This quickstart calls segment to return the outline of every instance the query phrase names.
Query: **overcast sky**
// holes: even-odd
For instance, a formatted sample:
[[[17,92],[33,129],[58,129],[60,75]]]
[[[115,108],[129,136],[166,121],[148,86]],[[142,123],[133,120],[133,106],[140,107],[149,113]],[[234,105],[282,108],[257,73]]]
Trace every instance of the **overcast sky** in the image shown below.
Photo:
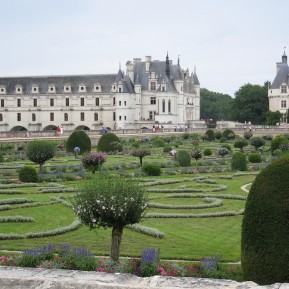
[[[249,83],[262,85],[266,80],[273,81],[276,71],[276,62],[280,61],[285,46],[289,55],[289,41],[288,22],[289,0],[283,0],[162,0],[101,0],[0,0],[1,15],[0,20],[0,33],[1,37],[0,48],[0,77],[5,76],[69,75],[82,74],[96,74],[117,73],[120,64],[124,71],[126,61],[151,55],[153,60],[165,60],[167,50],[170,58],[176,64],[179,54],[181,67],[193,71],[195,66],[201,86],[210,90],[233,95],[242,85]]]

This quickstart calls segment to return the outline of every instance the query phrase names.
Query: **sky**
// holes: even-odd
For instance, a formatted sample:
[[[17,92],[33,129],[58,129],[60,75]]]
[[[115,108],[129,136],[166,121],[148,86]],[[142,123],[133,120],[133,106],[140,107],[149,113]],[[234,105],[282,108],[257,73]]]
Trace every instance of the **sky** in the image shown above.
[[[0,20],[0,77],[11,76],[71,75],[84,74],[102,74],[117,73],[118,69],[126,70],[126,62],[135,58],[144,58],[151,55],[152,60],[165,60],[167,52],[171,60],[176,64],[179,56],[181,67],[192,72],[195,68],[202,88],[233,96],[246,83],[263,85],[267,81],[273,81],[276,74],[276,62],[280,62],[285,47],[286,54],[289,54],[288,20],[289,0],[283,0],[149,0],[144,1],[130,0],[0,0],[1,15]]]

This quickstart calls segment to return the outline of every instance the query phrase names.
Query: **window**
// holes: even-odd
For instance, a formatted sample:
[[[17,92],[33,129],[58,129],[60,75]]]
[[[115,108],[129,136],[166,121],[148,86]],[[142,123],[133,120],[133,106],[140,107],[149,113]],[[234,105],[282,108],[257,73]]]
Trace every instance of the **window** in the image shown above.
[[[165,100],[163,98],[162,103],[162,112],[165,113]]]
[[[65,99],[66,105],[67,106],[69,106],[69,98],[67,98]]]
[[[32,121],[36,121],[36,116],[34,112],[32,115]]]
[[[3,116],[4,115],[0,114],[0,121],[3,121]]]
[[[99,106],[99,100],[98,96],[95,100],[95,105],[98,106]]]
[[[17,121],[21,121],[21,113],[17,113]]]
[[[121,121],[121,116],[119,116],[119,120]]]
[[[19,93],[17,94],[22,93],[22,86],[20,85],[16,85],[15,89],[15,93]]]
[[[85,120],[85,116],[84,112],[81,112],[80,116],[80,120],[83,121]]]
[[[156,82],[151,82],[150,85],[151,89],[149,90],[156,90]]]
[[[1,94],[5,94],[6,92],[6,87],[2,85],[0,87],[0,92]]]
[[[286,100],[282,100],[281,103],[281,108],[286,108],[287,107],[287,103]]]
[[[55,91],[55,85],[54,84],[50,84],[48,87],[48,92],[50,93],[54,93]]]
[[[124,106],[126,106],[126,101],[124,101]]]
[[[117,113],[113,112],[113,121],[117,120],[116,119],[116,114]]]
[[[171,113],[171,100],[169,100],[168,103],[168,113]]]
[[[127,120],[126,116],[124,116],[124,120]]]
[[[79,87],[79,92],[86,92],[86,86],[83,84],[82,83]]]
[[[33,106],[36,107],[37,107],[37,99],[33,99]]]
[[[4,104],[4,99],[1,99],[1,107],[2,107],[6,106],[4,105],[5,103]]]
[[[154,111],[149,111],[149,120],[154,120],[156,112]]]
[[[54,99],[51,98],[50,101],[50,106],[54,106]]]
[[[81,104],[80,102],[81,106],[84,106],[84,98],[81,98]]]
[[[287,86],[286,85],[282,85],[281,88],[281,93],[287,93]]]
[[[50,113],[50,121],[54,121],[54,113]]]
[[[113,99],[113,106],[115,106],[116,102],[115,97]]]
[[[121,106],[121,101],[119,101],[119,106]]]
[[[150,103],[151,105],[155,105],[156,103],[156,97],[151,97],[150,99]]]
[[[119,93],[123,92],[122,91],[121,86],[119,89]]]
[[[94,113],[94,121],[98,121],[98,113]]]
[[[165,87],[163,85],[162,90],[162,92],[165,92]]]
[[[68,114],[66,112],[64,115],[64,121],[68,121]]]
[[[17,99],[17,107],[21,107],[21,99]]]
[[[31,92],[34,93],[38,93],[39,91],[39,90],[38,86],[34,84],[33,86],[32,84],[32,88]]]

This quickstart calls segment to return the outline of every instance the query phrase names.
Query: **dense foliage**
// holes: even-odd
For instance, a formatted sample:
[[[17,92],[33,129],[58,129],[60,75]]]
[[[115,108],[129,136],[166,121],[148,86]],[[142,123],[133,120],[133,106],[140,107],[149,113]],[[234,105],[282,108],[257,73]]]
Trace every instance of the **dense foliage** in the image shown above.
[[[178,162],[180,166],[185,167],[190,166],[191,162],[191,157],[188,151],[184,150],[178,150],[176,155],[176,159]]]
[[[275,126],[278,122],[279,124],[282,116],[282,115],[279,111],[271,112],[273,111],[269,111],[267,112],[266,113],[266,123],[267,125],[271,125]]]
[[[108,152],[115,152],[122,151],[122,147],[120,139],[113,133],[107,133],[103,135],[102,135],[99,140],[98,145],[97,144],[98,151],[110,153]]]
[[[274,137],[271,142],[271,152],[273,155],[275,151],[280,148],[281,144],[286,144],[288,143],[288,139],[286,138],[282,135],[278,135]]]
[[[81,160],[82,163],[84,168],[88,171],[90,171],[94,174],[95,172],[99,170],[102,165],[106,160],[107,159],[107,155],[103,153],[92,152],[92,153],[84,155]]]
[[[42,172],[42,168],[44,163],[48,160],[54,157],[56,149],[56,147],[53,143],[43,140],[36,140],[29,142],[26,146],[26,155],[30,161],[39,164],[40,168],[40,172]]]
[[[91,229],[95,229],[99,227],[113,227],[112,235],[111,256],[112,260],[119,261],[120,246],[123,230],[126,225],[138,223],[142,219],[144,211],[147,205],[147,196],[144,191],[144,186],[141,186],[137,180],[128,178],[112,177],[104,174],[94,178],[83,181],[79,186],[79,193],[76,194],[74,208],[77,215],[83,224],[87,225]]]
[[[90,138],[85,131],[81,130],[77,130],[73,132],[72,133],[68,138],[65,144],[67,153],[68,152],[74,152],[74,148],[77,147],[81,148],[80,149],[80,153],[82,154],[91,152],[91,142]]]
[[[258,153],[251,153],[248,157],[248,161],[251,163],[261,163],[262,161],[261,155]]]
[[[215,139],[215,135],[214,130],[210,129],[208,129],[205,134],[208,136],[207,140],[210,141],[214,141]]]
[[[142,166],[142,169],[146,175],[151,176],[160,176],[161,174],[161,170],[160,166],[159,166],[156,164],[149,163],[151,164],[146,164]]]
[[[241,152],[236,152],[232,155],[232,159],[231,166],[232,170],[245,171],[247,170],[247,163],[246,156]]]
[[[244,123],[245,121],[249,121],[253,124],[266,124],[266,113],[269,109],[268,90],[268,86],[266,82],[263,86],[258,85],[254,85],[249,83],[240,87],[240,88],[235,94],[235,98],[232,100],[230,109],[231,113],[231,120],[238,121]]]
[[[265,284],[284,283],[289,282],[289,265],[288,261],[289,257],[289,238],[288,214],[289,184],[289,156],[276,160],[260,172],[257,176],[250,190],[245,207],[242,229],[241,254],[241,261],[243,272],[245,279],[253,281],[261,285]]]
[[[261,147],[265,144],[265,140],[260,137],[252,137],[250,140],[250,145],[252,145],[255,149],[257,152],[257,149]]]
[[[233,130],[229,129],[225,129],[223,132],[222,136],[223,134],[223,138],[224,137],[227,139],[233,139],[235,138],[235,134]]]
[[[243,151],[243,148],[247,146],[249,145],[247,144],[249,144],[247,140],[243,139],[239,138],[241,139],[237,139],[234,143],[234,147],[236,148],[240,148],[241,151]]]

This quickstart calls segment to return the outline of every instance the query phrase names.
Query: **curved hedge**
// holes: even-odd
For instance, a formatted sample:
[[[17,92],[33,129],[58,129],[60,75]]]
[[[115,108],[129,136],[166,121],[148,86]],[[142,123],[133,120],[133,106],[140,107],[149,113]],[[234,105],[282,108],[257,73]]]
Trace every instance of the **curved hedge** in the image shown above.
[[[258,174],[250,190],[245,208],[242,229],[241,254],[241,259],[242,269],[245,280],[251,280],[261,285],[265,284],[282,283],[289,282],[289,227],[288,223],[289,209],[289,156],[275,160]]]

